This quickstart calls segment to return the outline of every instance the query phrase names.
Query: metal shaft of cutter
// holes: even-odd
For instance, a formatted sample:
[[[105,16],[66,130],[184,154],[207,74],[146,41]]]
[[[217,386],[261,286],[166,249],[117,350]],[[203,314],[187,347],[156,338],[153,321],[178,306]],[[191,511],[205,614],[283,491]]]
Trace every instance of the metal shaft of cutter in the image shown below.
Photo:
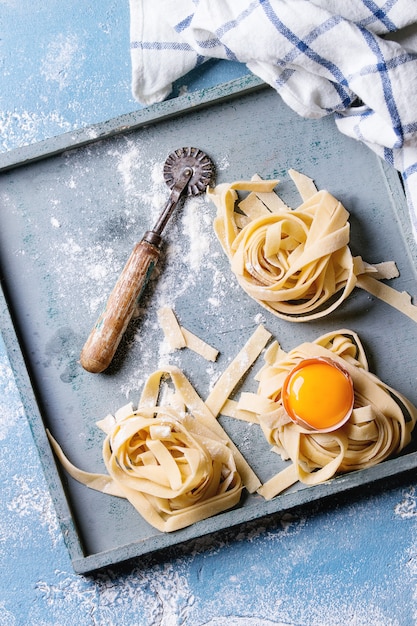
[[[169,198],[154,227],[145,233],[143,239],[151,244],[159,246],[161,243],[161,235],[167,223],[175,210],[182,195],[187,188],[187,186],[193,174],[193,171],[191,167],[185,167],[173,187]]]

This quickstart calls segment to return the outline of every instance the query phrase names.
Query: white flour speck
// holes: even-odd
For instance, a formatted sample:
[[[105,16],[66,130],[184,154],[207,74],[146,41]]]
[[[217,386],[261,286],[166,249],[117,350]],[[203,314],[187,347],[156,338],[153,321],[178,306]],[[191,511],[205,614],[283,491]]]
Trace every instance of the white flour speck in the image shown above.
[[[63,251],[67,254],[78,254],[82,252],[82,248],[81,247],[74,239],[70,238],[63,244],[62,245]]]
[[[76,182],[73,176],[71,176],[71,177],[67,183],[66,182],[67,187],[71,189],[75,189],[76,187]]]
[[[78,37],[74,35],[65,36],[61,34],[52,41],[48,46],[46,55],[42,63],[40,71],[47,81],[53,81],[57,82],[60,90],[65,89],[73,78],[77,69],[81,66],[84,56],[80,48]]]
[[[152,168],[151,171],[151,179],[154,185],[160,186],[161,185],[165,185],[165,182],[163,172],[163,164],[159,163],[155,163]]]
[[[228,169],[230,166],[230,162],[228,156],[225,155],[225,156],[218,160],[218,161],[216,164],[216,168],[220,171],[222,171]]]
[[[49,493],[43,488],[35,484],[35,479],[31,479],[21,476],[15,476],[14,481],[17,487],[15,496],[7,505],[8,510],[12,511],[22,517],[29,517],[36,513],[43,526],[47,526],[53,543],[56,544],[60,539],[58,520]]]
[[[142,166],[142,162],[139,150],[137,146],[131,142],[128,143],[128,148],[119,155],[119,161],[117,167],[118,172],[121,174],[124,184],[126,192],[131,192],[135,190],[135,184],[136,174]]]
[[[396,515],[397,515],[404,519],[412,518],[417,517],[417,498],[416,489],[412,486],[408,491],[404,493],[403,499],[400,503],[396,505],[395,510]]]
[[[266,320],[264,315],[261,313],[259,313],[255,315],[254,320],[256,324],[265,324]]]
[[[199,270],[202,260],[208,253],[210,246],[209,227],[206,223],[206,219],[202,211],[205,205],[204,201],[200,196],[192,199],[188,199],[185,204],[183,214],[181,220],[183,232],[183,236],[188,237],[189,241],[189,251],[186,256],[185,260],[190,269],[195,272]]]
[[[88,276],[94,280],[100,280],[105,278],[108,274],[108,268],[106,265],[102,264],[97,264],[87,268],[87,272]]]

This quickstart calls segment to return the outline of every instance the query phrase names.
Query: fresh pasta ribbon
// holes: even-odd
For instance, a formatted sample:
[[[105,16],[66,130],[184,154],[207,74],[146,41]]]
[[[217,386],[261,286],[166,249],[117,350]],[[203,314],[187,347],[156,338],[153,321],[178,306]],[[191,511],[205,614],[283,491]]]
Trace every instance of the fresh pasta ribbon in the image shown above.
[[[204,341],[199,337],[179,324],[175,314],[172,308],[165,306],[158,309],[158,319],[165,337],[172,349],[180,349],[186,347],[192,350],[204,358],[210,361],[216,361],[219,351]]]
[[[387,385],[369,371],[364,349],[357,334],[347,329],[342,329],[322,336],[312,343],[304,343],[286,354],[275,341],[265,354],[265,364],[257,374],[258,392],[261,399],[260,406],[264,406],[266,399],[275,403],[275,408],[267,413],[260,413],[257,417],[267,440],[284,460],[291,460],[292,466],[275,475],[257,491],[268,500],[298,480],[307,485],[315,485],[332,478],[335,474],[371,467],[400,452],[411,442],[411,434],[417,420],[417,408],[399,392]],[[342,366],[352,377],[355,398],[353,411],[346,424],[332,432],[326,433],[304,429],[290,420],[283,409],[281,393],[284,380],[293,367],[302,360],[318,357],[331,359]]]
[[[245,292],[265,308],[280,318],[295,322],[303,322],[320,318],[334,311],[350,294],[356,286],[366,289],[417,321],[417,307],[409,303],[404,307],[404,296],[387,286],[384,292],[376,287],[381,278],[392,278],[398,276],[398,270],[393,262],[370,265],[359,256],[353,257],[349,247],[350,228],[348,212],[342,204],[326,190],[317,191],[312,179],[291,169],[290,174],[296,184],[303,201],[296,209],[289,208],[274,191],[279,180],[262,180],[257,174],[249,181],[239,181],[228,184],[221,184],[206,193],[218,209],[213,224],[214,230],[220,243],[230,262],[230,267],[238,282]],[[247,196],[240,200],[238,191],[248,191]],[[357,281],[362,275],[367,279]]]

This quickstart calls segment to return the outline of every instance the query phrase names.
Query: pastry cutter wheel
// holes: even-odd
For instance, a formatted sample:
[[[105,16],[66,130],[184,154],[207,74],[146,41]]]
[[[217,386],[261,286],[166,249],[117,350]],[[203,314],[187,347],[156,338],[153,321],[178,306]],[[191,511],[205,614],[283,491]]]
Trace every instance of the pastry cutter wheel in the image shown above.
[[[80,363],[85,370],[95,373],[103,372],[110,364],[122,337],[133,314],[136,305],[157,262],[160,255],[162,240],[162,233],[168,221],[181,199],[203,193],[214,175],[214,165],[206,154],[197,148],[179,148],[168,156],[163,167],[164,180],[171,190],[169,198],[157,222],[152,230],[146,231],[143,237],[135,246],[108,300],[105,308],[91,332],[81,352]]]

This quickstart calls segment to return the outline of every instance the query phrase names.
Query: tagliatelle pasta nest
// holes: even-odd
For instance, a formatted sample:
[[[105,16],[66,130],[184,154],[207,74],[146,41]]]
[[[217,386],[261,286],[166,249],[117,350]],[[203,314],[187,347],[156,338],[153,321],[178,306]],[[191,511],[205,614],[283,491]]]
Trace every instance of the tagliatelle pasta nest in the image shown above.
[[[108,474],[91,473],[80,469],[71,463],[54,437],[48,432],[51,445],[64,468],[74,479],[91,488],[109,495],[127,498],[147,522],[159,530],[166,532],[175,531],[231,508],[239,502],[243,486],[252,494],[262,485],[258,478],[216,418],[227,397],[263,349],[272,335],[260,325],[214,386],[204,403],[184,374],[174,366],[153,372],[146,381],[137,409],[130,403],[96,424],[106,435],[103,445],[103,460]],[[162,393],[164,382],[172,382],[167,395]]]
[[[171,531],[179,529],[232,507],[239,502],[242,486],[241,478],[236,468],[235,461],[226,436],[222,439],[196,417],[170,406],[141,407],[136,410],[129,404],[98,424],[107,435],[103,444],[103,459],[108,475],[89,474],[74,467],[63,454],[57,443],[51,438],[54,448],[65,468],[73,477],[87,485],[109,494],[127,498],[142,516],[153,526],[162,531]]]
[[[295,209],[289,208],[274,191],[279,180],[262,180],[257,174],[249,181],[237,181],[230,184],[221,184],[206,192],[218,209],[213,225],[215,232],[230,262],[231,270],[246,293],[264,307],[279,317],[294,322],[304,322],[325,316],[337,308],[350,294],[355,286],[361,287],[397,308],[417,321],[417,308],[411,304],[410,296],[401,294],[381,282],[380,278],[393,278],[399,275],[394,261],[369,265],[359,256],[353,257],[349,247],[350,228],[348,212],[338,200],[325,190],[318,191],[310,178],[297,172],[289,170],[304,201]],[[242,200],[238,192],[250,192]]]
[[[371,467],[400,452],[410,443],[412,431],[417,421],[417,409],[400,393],[387,385],[370,372],[362,345],[356,333],[345,329],[326,334],[311,343],[303,343],[286,354],[275,341],[265,354],[266,364],[257,375],[259,404],[258,420],[266,438],[283,459],[293,461],[289,466],[266,482],[258,491],[269,500],[298,480],[308,485],[313,485],[326,481],[336,474]],[[290,371],[302,360],[318,357],[331,359],[343,367],[352,377],[354,392],[354,407],[348,422],[333,432],[325,433],[308,430],[291,421],[283,409],[281,393],[284,381]],[[256,397],[252,407],[256,412]]]

